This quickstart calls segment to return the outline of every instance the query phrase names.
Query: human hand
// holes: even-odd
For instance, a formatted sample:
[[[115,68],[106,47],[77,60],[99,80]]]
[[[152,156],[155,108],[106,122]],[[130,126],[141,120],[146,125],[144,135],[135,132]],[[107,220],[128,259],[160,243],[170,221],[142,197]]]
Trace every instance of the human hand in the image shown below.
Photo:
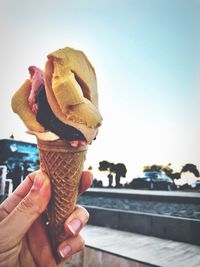
[[[45,174],[40,171],[29,174],[26,178],[13,193],[10,197],[5,200],[0,206],[0,267],[57,267],[56,262],[51,250],[46,226],[47,220],[45,213],[46,208],[50,199],[51,192],[50,181],[46,174]],[[68,236],[66,240],[59,245],[58,250],[59,255],[64,259],[62,263],[58,266],[63,266],[65,260],[82,249],[84,245],[84,241],[79,233],[82,227],[87,223],[89,216],[88,212],[82,207],[77,205],[74,211],[66,220],[64,224],[64,228]],[[87,171],[82,173],[82,176],[80,188],[80,194],[84,192],[90,185],[92,180],[92,176],[90,172]]]

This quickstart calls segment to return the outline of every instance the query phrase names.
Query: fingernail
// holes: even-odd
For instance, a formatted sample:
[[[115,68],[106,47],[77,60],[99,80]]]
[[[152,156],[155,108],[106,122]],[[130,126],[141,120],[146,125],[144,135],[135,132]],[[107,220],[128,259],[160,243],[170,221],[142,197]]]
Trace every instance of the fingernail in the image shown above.
[[[59,249],[60,256],[63,258],[66,258],[68,256],[71,251],[71,247],[68,245],[65,244],[61,245],[61,247]]]
[[[74,219],[67,225],[72,234],[75,235],[77,234],[81,227],[81,223],[79,219]]]
[[[43,184],[43,178],[41,174],[37,173],[35,179],[34,178],[33,188],[39,191],[41,188]]]

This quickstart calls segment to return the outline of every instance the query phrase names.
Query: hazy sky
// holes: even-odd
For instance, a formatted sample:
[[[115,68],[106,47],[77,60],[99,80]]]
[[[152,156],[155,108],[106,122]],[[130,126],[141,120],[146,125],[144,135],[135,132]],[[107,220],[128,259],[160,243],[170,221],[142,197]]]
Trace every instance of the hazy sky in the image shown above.
[[[3,121],[0,130],[0,138],[8,138],[13,132],[16,139],[34,141],[33,137],[28,136],[20,119],[11,111],[10,104],[11,97],[28,76],[28,66],[33,65],[43,68],[45,63],[47,54],[62,47],[70,46],[84,51],[96,69],[99,91],[100,108],[104,120],[97,139],[89,149],[86,164],[97,168],[99,160],[107,160],[115,163],[122,162],[126,164],[128,170],[127,177],[134,177],[144,165],[154,163],[182,165],[189,162],[199,165],[200,161],[200,110],[199,106],[200,94],[200,0],[125,0],[121,1],[107,0],[96,1],[92,0],[38,0],[33,1],[21,0],[1,0],[0,5],[1,40],[0,59],[0,67],[2,72],[0,80],[0,104]]]

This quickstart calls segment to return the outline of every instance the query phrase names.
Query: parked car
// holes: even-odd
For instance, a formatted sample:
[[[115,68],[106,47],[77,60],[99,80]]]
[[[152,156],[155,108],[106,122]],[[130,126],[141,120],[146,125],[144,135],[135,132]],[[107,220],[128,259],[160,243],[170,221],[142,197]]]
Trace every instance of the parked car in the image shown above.
[[[143,189],[147,188],[153,190],[153,189],[168,190],[172,190],[173,188],[173,180],[169,177],[163,172],[155,171],[147,171],[143,173],[145,175],[142,177],[140,177],[133,179],[132,184],[132,188],[139,189]]]
[[[199,179],[197,180],[193,183],[192,182],[191,187],[196,189],[200,189],[200,180]]]

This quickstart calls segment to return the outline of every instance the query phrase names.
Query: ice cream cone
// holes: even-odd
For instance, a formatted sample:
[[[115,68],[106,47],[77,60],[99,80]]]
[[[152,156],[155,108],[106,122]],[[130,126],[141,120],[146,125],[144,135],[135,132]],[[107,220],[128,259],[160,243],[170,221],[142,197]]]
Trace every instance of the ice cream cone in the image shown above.
[[[38,146],[40,158],[40,163],[42,171],[46,172],[49,177],[51,181],[52,190],[52,194],[50,202],[48,206],[48,215],[50,234],[51,241],[52,247],[53,252],[57,259],[57,249],[59,244],[66,239],[66,233],[65,235],[63,224],[67,217],[73,212],[77,198],[79,189],[79,185],[84,163],[85,158],[87,150],[87,146],[81,146],[77,148],[71,147],[66,141],[61,139],[54,141],[44,141],[37,139]]]
[[[99,111],[98,102],[97,82],[95,70],[86,56],[82,51],[68,47],[65,47],[48,54],[44,71],[34,66],[29,66],[29,79],[17,90],[12,99],[12,110],[17,113],[27,127],[28,133],[33,134],[37,137],[41,165],[41,169],[46,172],[51,181],[52,194],[50,202],[48,206],[48,214],[50,234],[53,252],[57,260],[57,250],[58,246],[66,237],[63,226],[66,219],[73,212],[78,194],[80,180],[87,149],[87,146],[81,146],[78,148],[72,148],[66,140],[76,141],[77,140],[84,141],[90,144],[95,140],[102,121],[102,117]]]

